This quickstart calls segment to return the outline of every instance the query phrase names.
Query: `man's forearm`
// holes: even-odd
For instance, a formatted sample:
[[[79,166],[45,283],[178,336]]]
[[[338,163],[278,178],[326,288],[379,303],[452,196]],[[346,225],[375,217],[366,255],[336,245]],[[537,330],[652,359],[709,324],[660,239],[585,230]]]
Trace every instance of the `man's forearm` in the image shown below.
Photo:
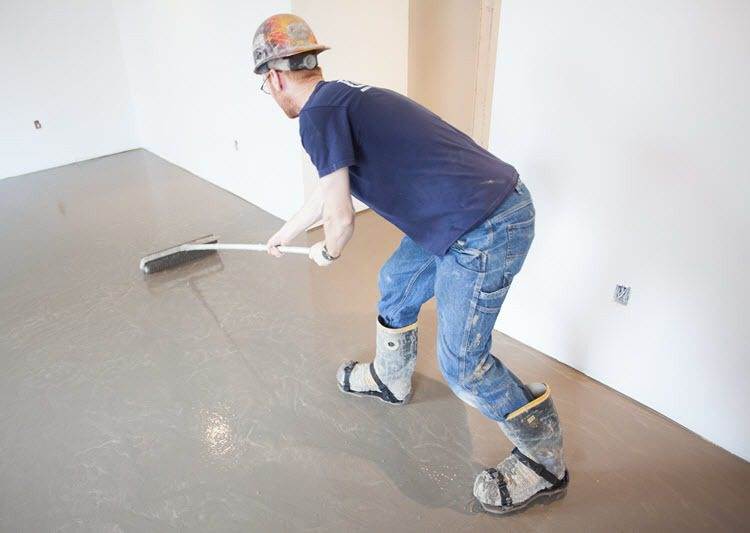
[[[280,231],[287,241],[291,241],[309,227],[320,220],[322,216],[322,208],[323,204],[322,197],[322,193],[320,187],[316,186],[311,195],[305,203],[284,225]]]
[[[326,249],[328,253],[331,257],[338,257],[352,236],[354,231],[354,216],[340,216],[338,217],[327,217],[324,221],[324,225]]]

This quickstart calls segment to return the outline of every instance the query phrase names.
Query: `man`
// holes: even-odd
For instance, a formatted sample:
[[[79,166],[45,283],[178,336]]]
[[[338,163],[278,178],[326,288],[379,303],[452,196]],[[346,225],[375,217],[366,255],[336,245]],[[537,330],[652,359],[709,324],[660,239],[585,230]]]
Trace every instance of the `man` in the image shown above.
[[[299,118],[301,140],[321,178],[307,203],[267,242],[269,254],[280,257],[277,247],[288,243],[322,217],[326,239],[312,246],[310,256],[319,266],[329,265],[341,255],[354,230],[353,195],[406,233],[399,247],[381,269],[375,357],[373,363],[346,362],[338,369],[337,382],[343,393],[373,396],[396,406],[409,401],[417,348],[417,317],[422,303],[436,296],[438,313],[437,359],[446,381],[457,396],[497,422],[517,448],[497,466],[483,471],[475,479],[474,494],[486,511],[503,514],[523,507],[538,497],[563,493],[569,480],[563,459],[561,427],[547,386],[540,383],[525,385],[490,352],[492,329],[514,276],[519,272],[533,239],[535,210],[528,189],[519,181],[517,172],[431,112],[396,92],[346,81],[324,82],[316,56],[328,48],[318,44],[306,22],[292,14],[270,16],[257,30],[253,42],[255,73],[263,76],[262,90],[269,92],[289,118]]]

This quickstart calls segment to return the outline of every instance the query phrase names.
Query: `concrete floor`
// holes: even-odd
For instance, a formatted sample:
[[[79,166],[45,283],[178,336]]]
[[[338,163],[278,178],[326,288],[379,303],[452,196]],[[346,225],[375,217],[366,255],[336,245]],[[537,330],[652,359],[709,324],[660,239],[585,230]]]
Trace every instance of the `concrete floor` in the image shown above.
[[[295,530],[468,531],[741,531],[750,525],[750,465],[653,412],[573,370],[498,333],[494,351],[525,379],[550,382],[562,417],[572,481],[566,498],[506,518],[477,513],[470,494],[475,472],[502,459],[511,447],[497,427],[454,397],[439,375],[434,354],[435,310],[429,304],[420,316],[421,348],[413,403],[403,409],[338,393],[333,374],[343,358],[369,358],[373,345],[377,269],[399,240],[398,232],[372,213],[359,215],[355,238],[341,261],[325,270],[296,255],[275,260],[261,254],[230,253],[145,279],[137,268],[141,255],[212,231],[226,241],[264,241],[281,223],[270,215],[144,151],[135,151],[0,181],[0,531],[290,531]]]

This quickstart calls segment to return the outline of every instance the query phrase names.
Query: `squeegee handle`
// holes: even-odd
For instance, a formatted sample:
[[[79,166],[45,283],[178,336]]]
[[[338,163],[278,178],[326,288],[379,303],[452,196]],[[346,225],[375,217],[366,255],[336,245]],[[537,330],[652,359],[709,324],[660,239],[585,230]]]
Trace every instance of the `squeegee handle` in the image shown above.
[[[277,247],[280,252],[285,253],[298,254],[305,255],[309,255],[310,251],[309,247],[284,246],[283,246]],[[262,245],[264,250],[266,249],[266,245]]]
[[[183,251],[200,250],[227,250],[250,251],[267,251],[267,246],[264,244],[239,244],[217,243],[212,243],[208,244],[186,244],[182,246]],[[310,248],[306,247],[286,246],[280,246],[276,248],[281,252],[293,254],[309,255]]]

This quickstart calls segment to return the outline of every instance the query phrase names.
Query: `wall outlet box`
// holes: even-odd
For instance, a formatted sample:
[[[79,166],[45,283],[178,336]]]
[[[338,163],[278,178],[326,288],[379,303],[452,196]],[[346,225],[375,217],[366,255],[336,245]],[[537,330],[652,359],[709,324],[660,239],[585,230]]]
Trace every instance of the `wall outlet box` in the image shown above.
[[[615,289],[614,296],[614,301],[620,304],[624,305],[628,304],[631,292],[631,287],[626,286],[617,284]]]

